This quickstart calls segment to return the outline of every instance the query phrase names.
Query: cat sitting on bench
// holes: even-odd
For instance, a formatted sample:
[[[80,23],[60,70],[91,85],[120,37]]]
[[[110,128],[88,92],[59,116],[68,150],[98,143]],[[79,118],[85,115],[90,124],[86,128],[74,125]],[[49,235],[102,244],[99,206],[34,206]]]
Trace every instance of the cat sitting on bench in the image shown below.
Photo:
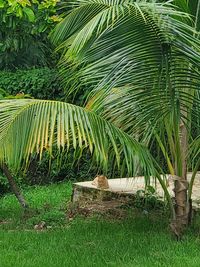
[[[97,188],[102,189],[108,189],[109,187],[108,180],[106,176],[102,175],[97,175],[93,181],[92,180],[92,185],[95,185]]]

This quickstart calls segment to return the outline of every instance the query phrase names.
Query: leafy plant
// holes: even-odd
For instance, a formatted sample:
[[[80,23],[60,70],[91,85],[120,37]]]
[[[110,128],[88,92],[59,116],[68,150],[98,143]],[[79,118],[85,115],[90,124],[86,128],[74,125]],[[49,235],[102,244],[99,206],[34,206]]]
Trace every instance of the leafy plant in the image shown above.
[[[192,187],[195,176],[200,164],[199,157],[199,127],[200,109],[199,86],[200,82],[199,77],[200,64],[199,11],[200,1],[126,1],[85,1],[73,2],[74,7],[56,27],[52,34],[52,39],[54,43],[63,54],[60,60],[60,67],[65,85],[70,87],[69,93],[73,94],[79,87],[84,86],[91,88],[92,92],[86,108],[98,114],[149,148],[156,142],[165,159],[168,171],[173,177],[175,181],[175,190],[176,207],[174,211],[171,227],[178,238],[184,227],[188,224]],[[187,171],[189,164],[193,171],[193,176],[188,192]],[[192,134],[191,130],[194,126],[197,130],[196,135]],[[72,79],[64,79],[70,75]]]
[[[0,0],[0,69],[7,69],[24,68],[36,66],[42,66],[51,65],[51,61],[53,61],[53,57],[50,57],[51,50],[51,46],[47,38],[50,30],[60,19],[56,13],[58,0],[47,0],[43,1],[31,0],[18,0],[14,1],[6,0]]]
[[[28,94],[35,98],[42,99],[62,99],[64,96],[61,84],[58,77],[58,73],[56,69],[51,69],[47,68],[32,69],[28,70],[18,70],[14,72],[6,71],[0,71],[0,87],[4,91],[0,91],[0,94],[3,94],[4,97],[7,94],[13,95],[15,96],[20,93]]]
[[[141,209],[146,213],[148,214],[149,211],[153,209],[163,209],[165,205],[163,201],[159,198],[159,196],[156,192],[155,188],[152,186],[147,186],[146,190],[138,190],[135,195],[135,198],[133,202],[134,207]]]

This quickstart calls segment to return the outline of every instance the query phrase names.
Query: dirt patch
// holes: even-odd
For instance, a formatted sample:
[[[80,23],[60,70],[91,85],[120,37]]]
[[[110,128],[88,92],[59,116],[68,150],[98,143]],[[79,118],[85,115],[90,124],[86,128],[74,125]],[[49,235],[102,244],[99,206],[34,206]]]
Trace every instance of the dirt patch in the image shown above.
[[[120,219],[126,217],[127,210],[123,209],[124,205],[126,205],[126,202],[118,200],[110,200],[108,201],[93,201],[82,204],[78,203],[71,203],[71,204],[68,211],[67,216],[69,220],[73,220],[77,215],[80,215],[85,217],[89,217],[95,215],[102,215],[108,217],[112,217],[116,219]]]

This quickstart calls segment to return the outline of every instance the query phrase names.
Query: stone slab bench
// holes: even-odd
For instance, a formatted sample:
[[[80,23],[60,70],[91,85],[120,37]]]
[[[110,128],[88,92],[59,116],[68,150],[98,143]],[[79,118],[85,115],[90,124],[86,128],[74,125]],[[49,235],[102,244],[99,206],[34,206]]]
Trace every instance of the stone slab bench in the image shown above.
[[[142,177],[126,178],[108,179],[109,189],[102,189],[104,190],[98,188],[94,185],[92,185],[92,181],[88,181],[75,183],[73,184],[72,203],[83,203],[95,201],[110,201],[115,199],[125,202],[134,199],[135,196],[138,190],[145,190],[145,186],[144,177],[140,176]],[[193,193],[192,197],[195,207],[200,208],[200,173],[198,173],[194,184]],[[155,186],[156,192],[159,198],[162,199],[164,198],[164,193],[158,181],[153,180],[152,178],[151,182],[151,186]],[[169,183],[168,190],[172,198],[174,195],[173,189],[174,187],[174,182],[169,177],[168,182]],[[190,180],[192,175],[191,173],[188,173],[188,180]]]

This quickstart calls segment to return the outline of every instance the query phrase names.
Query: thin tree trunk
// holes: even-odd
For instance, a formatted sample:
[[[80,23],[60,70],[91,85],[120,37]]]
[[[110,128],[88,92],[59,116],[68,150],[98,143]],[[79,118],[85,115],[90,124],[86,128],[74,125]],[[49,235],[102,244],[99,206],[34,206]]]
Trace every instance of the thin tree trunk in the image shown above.
[[[15,182],[10,171],[9,170],[6,164],[4,162],[1,166],[4,173],[8,181],[12,191],[15,195],[19,202],[22,208],[28,208],[28,206],[27,202],[26,202],[24,197],[21,192],[19,187],[18,186]]]
[[[174,177],[174,181],[175,205],[176,219],[172,221],[171,225],[171,229],[178,239],[180,238],[183,232],[188,225],[189,219],[190,210],[189,203],[191,203],[192,202],[187,200],[188,185],[187,176],[187,157],[188,143],[188,139],[187,128],[186,127],[183,123],[180,127],[180,142],[181,158],[182,168],[181,172],[181,176],[177,175],[179,174],[177,170],[176,169],[176,174]]]

